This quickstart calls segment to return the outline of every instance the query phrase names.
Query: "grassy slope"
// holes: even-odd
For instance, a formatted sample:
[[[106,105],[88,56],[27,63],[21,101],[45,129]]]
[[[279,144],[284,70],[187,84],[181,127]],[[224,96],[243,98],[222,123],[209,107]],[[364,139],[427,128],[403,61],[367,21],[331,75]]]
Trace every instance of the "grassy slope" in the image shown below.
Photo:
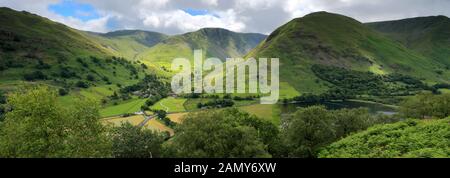
[[[87,32],[85,34],[102,45],[104,47],[108,49],[113,53],[131,60],[136,60],[136,57],[141,53],[147,50],[168,37],[168,36],[160,33],[143,31],[137,30],[125,30],[121,31],[117,31],[104,34],[93,33]]]
[[[183,112],[187,110],[183,106],[187,99],[181,98],[176,98],[170,97],[162,100],[152,106],[151,109],[158,110],[162,110],[166,111],[170,113],[179,112]]]
[[[145,104],[146,99],[133,99],[124,103],[107,107],[103,108],[105,109],[100,110],[100,115],[103,117],[108,117],[121,115],[127,113],[133,113],[141,110],[141,106]]]
[[[161,65],[166,66],[174,59],[180,57],[192,59],[194,49],[202,49],[204,53],[207,57],[217,57],[223,60],[228,57],[241,57],[249,51],[265,38],[265,36],[260,34],[245,34],[232,32],[224,29],[208,28],[194,32],[173,36],[151,48],[151,49],[139,55],[138,58],[144,61],[148,61],[158,63]]]
[[[443,16],[432,16],[430,17],[424,17],[414,18],[392,21],[370,23],[366,24],[369,27],[386,35],[391,38],[400,42],[410,49],[417,51],[425,56],[444,64],[450,67],[450,18]]]
[[[91,82],[92,86],[103,86],[107,83],[101,80],[102,77],[108,77],[113,84],[129,85],[138,81],[134,79],[130,79],[129,71],[124,65],[118,65],[106,64],[103,59],[115,55],[100,44],[93,40],[83,32],[81,32],[66,26],[27,12],[20,12],[5,8],[0,8],[0,44],[2,48],[0,48],[0,62],[10,61],[23,65],[23,67],[10,67],[6,70],[0,72],[0,88],[13,88],[17,86],[36,83],[37,82],[22,82],[24,74],[39,70],[45,74],[51,76],[51,80],[43,81],[38,81],[37,83],[44,83],[55,86],[62,86],[61,82],[72,84],[80,80],[85,80],[88,74],[93,75],[96,79],[96,81]],[[62,69],[62,67],[68,67],[79,76],[78,78],[62,79],[57,75]],[[39,60],[52,67],[48,69],[36,69]],[[101,66],[95,64],[90,60],[90,56],[99,57]],[[83,67],[80,63],[75,60],[80,57],[90,67]],[[139,70],[139,75],[143,77],[143,72]],[[113,75],[114,70],[118,75]]]
[[[372,30],[356,20],[340,15],[323,12],[308,15],[302,18],[295,19],[279,28],[275,31],[263,42],[256,48],[249,53],[246,57],[276,57],[280,58],[281,65],[280,76],[281,80],[288,83],[300,92],[311,92],[315,93],[323,91],[328,88],[323,83],[318,81],[310,69],[311,64],[321,64],[337,66],[362,71],[370,71],[379,74],[397,72],[418,77],[431,82],[443,81],[450,75],[440,76],[433,71],[442,67],[439,63],[427,59],[421,55],[386,37],[379,33]]]
[[[450,132],[450,118],[437,120],[412,120],[391,124],[374,126],[365,131],[352,135],[337,142],[329,146],[321,152],[320,157],[333,158],[395,158],[399,157],[412,158],[418,157],[422,158],[427,157],[448,157],[450,154],[450,144],[449,140]]]

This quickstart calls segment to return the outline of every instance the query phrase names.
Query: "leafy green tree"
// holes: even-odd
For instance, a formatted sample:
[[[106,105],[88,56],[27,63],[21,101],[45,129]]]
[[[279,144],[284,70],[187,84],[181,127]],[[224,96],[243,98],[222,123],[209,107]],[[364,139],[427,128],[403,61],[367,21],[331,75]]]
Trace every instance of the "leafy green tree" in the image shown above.
[[[153,111],[157,114],[156,115],[159,119],[163,119],[167,117],[167,112],[163,110],[155,110],[157,111]]]
[[[368,109],[362,108],[360,109],[344,109],[333,111],[331,111],[331,112],[333,119],[335,129],[336,137],[339,138],[343,137],[355,132],[361,131],[366,129],[376,122],[374,117],[370,116]]]
[[[46,87],[38,87],[13,93],[8,99],[8,104],[13,110],[7,113],[4,121],[0,127],[0,157],[34,157],[38,158],[47,157],[106,157],[110,156],[110,141],[107,136],[107,129],[99,121],[99,108],[96,102],[88,100],[76,100],[73,107],[65,107],[57,102],[57,92]]]
[[[333,118],[331,113],[327,111],[325,107],[321,106],[312,106],[312,107],[301,109],[291,116],[287,121],[283,130],[286,141],[287,146],[289,147],[288,157],[315,157],[318,151],[321,147],[325,146],[335,140],[336,137],[335,132],[333,125]]]
[[[410,118],[419,118],[424,119],[428,117],[432,117],[443,118],[450,116],[450,94],[434,95],[430,93],[424,93],[410,98],[401,103],[400,113],[405,117]]]
[[[112,135],[112,152],[114,157],[119,158],[154,158],[161,157],[162,144],[167,136],[160,133],[149,130],[143,129],[140,127],[134,126],[129,123],[125,123],[118,127],[113,130]]]
[[[175,136],[163,145],[166,149],[166,156],[171,157],[184,157],[207,158],[243,158],[266,157],[271,157],[267,150],[267,146],[264,142],[264,138],[258,133],[263,132],[245,120],[258,119],[234,108],[222,110],[214,110],[191,113],[185,117],[184,122],[177,127]]]
[[[79,80],[81,81],[79,81],[76,83],[75,84],[76,87],[83,88],[89,88],[89,84],[87,82],[83,81]]]

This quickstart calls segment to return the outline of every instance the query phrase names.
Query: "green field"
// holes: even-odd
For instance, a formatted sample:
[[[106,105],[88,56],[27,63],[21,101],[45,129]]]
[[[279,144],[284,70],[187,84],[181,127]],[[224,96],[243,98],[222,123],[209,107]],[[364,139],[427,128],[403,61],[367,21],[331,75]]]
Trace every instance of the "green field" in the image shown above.
[[[146,99],[134,99],[125,103],[107,107],[100,110],[100,115],[103,117],[107,117],[116,116],[128,113],[132,113],[136,112],[140,110],[142,105],[144,105],[146,101]]]
[[[166,111],[170,113],[177,112],[183,112],[187,110],[184,108],[184,104],[187,100],[188,99],[180,98],[168,97],[170,98],[166,98],[160,101],[151,107],[151,109],[158,110],[162,110]]]
[[[278,105],[270,105],[256,104],[258,105],[243,106],[238,108],[244,111],[254,115],[258,117],[259,118],[264,119],[270,121],[276,125],[278,126],[282,123],[281,122],[280,118],[281,112],[278,106]]]

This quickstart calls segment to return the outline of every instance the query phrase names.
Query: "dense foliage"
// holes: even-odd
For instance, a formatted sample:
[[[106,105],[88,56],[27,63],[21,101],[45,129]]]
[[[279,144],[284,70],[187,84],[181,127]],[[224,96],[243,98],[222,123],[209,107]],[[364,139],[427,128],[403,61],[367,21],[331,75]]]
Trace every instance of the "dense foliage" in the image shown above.
[[[450,118],[439,120],[425,120],[421,121],[417,120],[410,120],[398,123],[385,125],[380,125],[370,128],[366,131],[353,135],[332,144],[320,152],[319,157],[332,158],[396,158],[398,157],[413,158],[450,157]]]
[[[344,68],[320,65],[313,65],[312,70],[317,77],[332,84],[339,89],[346,90],[350,91],[350,93],[362,95],[364,94],[368,95],[381,96],[399,96],[410,95],[416,93],[421,90],[431,90],[434,88],[429,87],[419,80],[412,77],[400,74],[390,74],[386,76],[377,75],[370,72],[362,72],[344,69]]]
[[[206,111],[195,113],[191,113],[185,117],[183,123],[177,127],[175,136],[164,145],[167,150],[167,156],[172,157],[185,157],[208,158],[238,158],[270,157],[269,150],[270,144],[274,142],[278,134],[278,129],[270,122],[261,120],[248,114],[235,109]]]
[[[286,145],[286,149],[282,155],[285,157],[316,157],[319,150],[333,142],[350,134],[353,133],[364,130],[373,125],[379,123],[393,122],[395,119],[383,117],[384,116],[371,116],[366,109],[346,109],[331,111],[322,106],[314,106],[301,109],[286,119],[282,129],[284,145]]]
[[[434,117],[435,118],[444,118],[450,116],[450,94],[446,94],[436,95],[425,93],[426,94],[421,94],[414,97],[411,97],[404,101],[401,105],[400,111],[403,116],[409,118],[422,118],[422,119]]]
[[[197,104],[197,108],[203,108],[203,109],[207,108],[211,109],[212,108],[220,108],[231,107],[235,104],[234,103],[231,99],[214,99],[214,100],[206,102],[207,103],[199,103]]]
[[[13,109],[5,115],[5,119],[0,125],[0,157],[104,157],[110,155],[110,145],[106,133],[106,129],[99,121],[98,107],[95,102],[87,100],[80,100],[76,101],[73,107],[67,108],[57,102],[57,93],[44,87],[13,93],[9,96],[7,104]]]
[[[162,149],[162,144],[165,140],[167,136],[163,134],[131,125],[130,123],[126,123],[118,127],[113,129],[112,134],[112,153],[113,157],[120,158],[154,158],[161,157]]]

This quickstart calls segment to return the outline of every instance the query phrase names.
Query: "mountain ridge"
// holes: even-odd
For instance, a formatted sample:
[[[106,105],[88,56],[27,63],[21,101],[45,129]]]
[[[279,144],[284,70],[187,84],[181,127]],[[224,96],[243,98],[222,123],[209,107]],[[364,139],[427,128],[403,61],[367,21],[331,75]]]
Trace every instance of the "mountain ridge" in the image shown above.
[[[397,20],[368,23],[365,25],[401,43],[410,49],[418,52],[427,57],[444,64],[450,67],[450,61],[448,57],[450,54],[450,20],[447,16],[436,16],[420,17]]]
[[[429,60],[418,52],[409,49],[398,42],[368,27],[364,24],[352,18],[337,14],[324,12],[319,12],[306,15],[303,17],[294,19],[277,29],[264,41],[248,54],[247,57],[275,57],[280,58],[281,64],[280,76],[286,82],[300,92],[311,92],[315,93],[327,90],[329,84],[320,81],[311,70],[311,66],[317,64],[345,68],[349,70],[363,71],[371,72],[380,75],[395,73],[399,73],[416,77],[431,82],[448,82],[447,76],[450,76],[450,72],[444,69],[442,64],[432,60]],[[434,70],[444,70],[443,74],[436,74]]]

